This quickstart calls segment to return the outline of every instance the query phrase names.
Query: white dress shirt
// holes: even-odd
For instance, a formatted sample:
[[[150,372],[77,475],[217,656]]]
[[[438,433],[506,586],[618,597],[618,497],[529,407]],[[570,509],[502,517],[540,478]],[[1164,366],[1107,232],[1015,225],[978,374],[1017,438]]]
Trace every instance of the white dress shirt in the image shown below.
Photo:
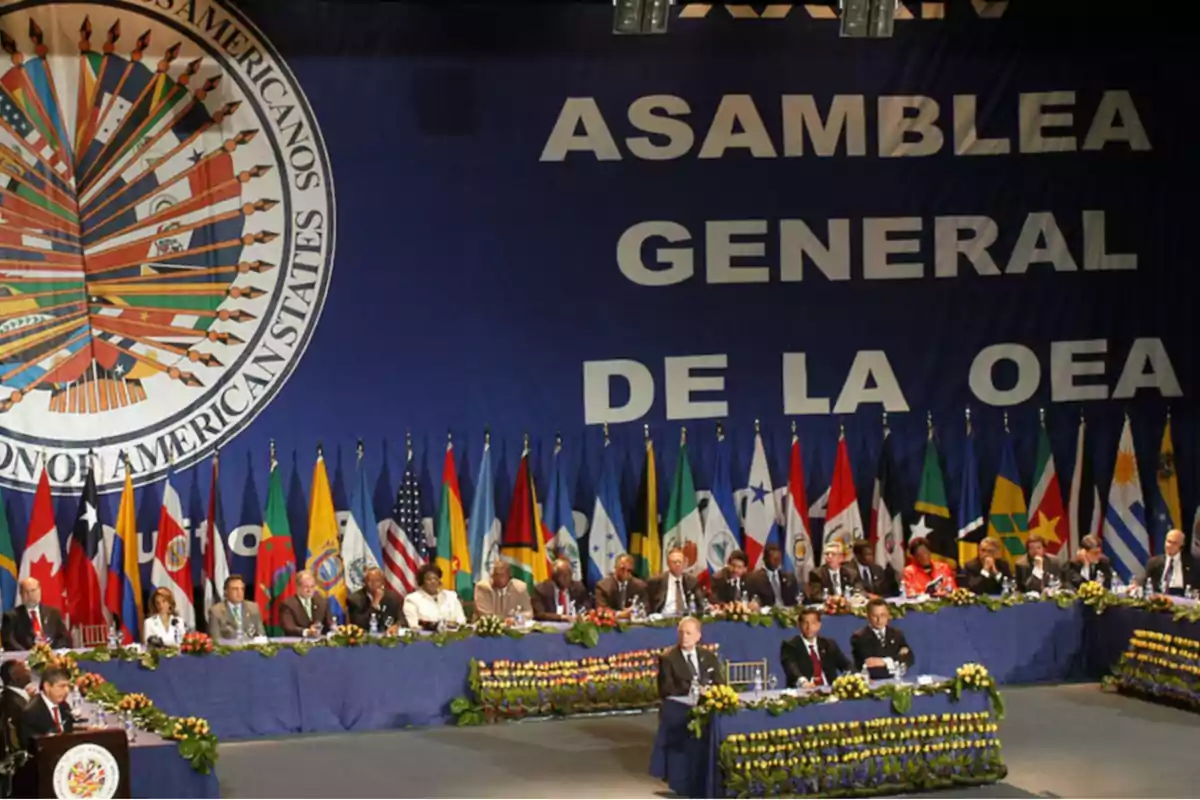
[[[1172,588],[1176,588],[1180,589],[1184,588],[1182,567],[1178,555],[1167,555],[1165,559],[1164,569],[1160,579],[1160,583],[1164,590]]]
[[[179,646],[186,632],[184,625],[179,617],[171,617],[165,625],[159,615],[155,614],[144,621],[143,643],[148,644],[151,637],[158,637],[164,645]]]
[[[409,628],[418,628],[421,622],[434,623],[442,621],[464,625],[466,621],[464,612],[456,592],[443,589],[435,597],[422,590],[412,591],[404,598],[403,612]]]
[[[667,582],[667,588],[666,600],[662,612],[666,616],[684,615],[687,611],[685,592],[682,575],[678,577],[670,575]]]

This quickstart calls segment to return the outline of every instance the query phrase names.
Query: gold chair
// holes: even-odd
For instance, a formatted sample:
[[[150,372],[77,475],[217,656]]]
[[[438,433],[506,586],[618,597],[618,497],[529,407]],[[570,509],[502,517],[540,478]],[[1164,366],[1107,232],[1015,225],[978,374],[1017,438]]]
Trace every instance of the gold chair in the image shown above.
[[[723,662],[726,683],[736,690],[752,688],[755,682],[756,674],[765,684],[770,674],[766,658],[755,661],[739,662],[727,661]]]

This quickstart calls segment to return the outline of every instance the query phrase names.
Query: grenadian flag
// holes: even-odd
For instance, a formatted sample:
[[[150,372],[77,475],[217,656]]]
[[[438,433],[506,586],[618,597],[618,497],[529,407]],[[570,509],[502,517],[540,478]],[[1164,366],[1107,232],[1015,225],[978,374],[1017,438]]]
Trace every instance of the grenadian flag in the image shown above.
[[[436,527],[436,563],[442,572],[443,587],[456,591],[462,600],[472,600],[473,588],[471,558],[452,443],[448,443],[444,463],[442,489],[442,495]]]
[[[110,572],[106,587],[106,606],[119,625],[123,645],[139,641],[143,618],[136,511],[131,473],[127,461],[125,467],[125,481],[120,501],[111,557],[109,563]]]

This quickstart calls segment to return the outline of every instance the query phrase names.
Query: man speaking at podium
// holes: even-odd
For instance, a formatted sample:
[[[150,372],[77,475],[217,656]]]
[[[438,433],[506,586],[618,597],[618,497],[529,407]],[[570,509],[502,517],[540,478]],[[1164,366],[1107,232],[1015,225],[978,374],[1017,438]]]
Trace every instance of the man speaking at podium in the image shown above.
[[[33,739],[43,735],[74,732],[76,722],[66,701],[71,685],[69,675],[65,670],[53,667],[46,670],[42,677],[39,694],[31,699],[20,719],[19,736],[23,749],[31,751]]]

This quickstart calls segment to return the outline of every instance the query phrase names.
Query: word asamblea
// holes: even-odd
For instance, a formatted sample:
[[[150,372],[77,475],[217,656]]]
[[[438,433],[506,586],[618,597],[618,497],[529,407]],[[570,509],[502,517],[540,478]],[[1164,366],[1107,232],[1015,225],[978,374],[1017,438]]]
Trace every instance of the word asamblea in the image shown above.
[[[1050,342],[1048,364],[1051,403],[1129,399],[1142,389],[1155,391],[1167,398],[1183,396],[1179,381],[1161,338],[1138,338],[1130,344],[1114,386],[1104,379],[1108,372],[1104,357],[1110,350],[1105,339]],[[891,413],[911,410],[891,362],[883,350],[857,350],[835,400],[811,392],[807,352],[782,353],[783,415],[854,414],[861,405],[874,404]],[[634,422],[650,413],[656,400],[656,381],[651,369],[640,361],[625,359],[583,361],[585,424]],[[731,417],[729,401],[720,396],[726,389],[727,353],[665,357],[662,371],[666,420],[717,419]],[[1031,347],[1016,343],[1001,343],[988,346],[977,354],[969,367],[968,384],[972,395],[987,406],[1006,407],[1029,401],[1043,384],[1043,362]],[[623,388],[624,402],[614,401],[614,388]]]

